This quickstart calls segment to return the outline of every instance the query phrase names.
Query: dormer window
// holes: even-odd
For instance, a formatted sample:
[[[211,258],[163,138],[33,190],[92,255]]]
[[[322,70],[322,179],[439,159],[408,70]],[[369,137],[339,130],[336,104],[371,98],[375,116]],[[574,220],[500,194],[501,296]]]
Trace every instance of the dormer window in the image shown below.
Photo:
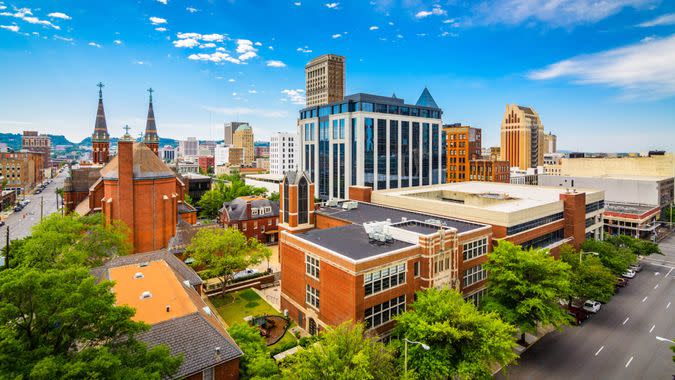
[[[136,272],[134,275],[134,279],[140,279],[144,278],[144,274],[141,272]]]
[[[149,291],[145,291],[141,294],[140,299],[148,299],[152,297],[152,293]]]

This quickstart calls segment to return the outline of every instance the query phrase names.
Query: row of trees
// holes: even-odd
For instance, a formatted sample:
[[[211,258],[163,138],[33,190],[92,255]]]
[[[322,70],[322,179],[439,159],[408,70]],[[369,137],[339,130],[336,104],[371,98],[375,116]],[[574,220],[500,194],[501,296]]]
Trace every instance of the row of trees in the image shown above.
[[[179,368],[182,358],[172,356],[167,347],[162,345],[150,348],[134,337],[139,333],[147,330],[149,326],[131,319],[135,312],[132,308],[116,306],[111,281],[97,282],[89,273],[90,268],[101,264],[113,256],[128,254],[132,250],[127,240],[126,227],[118,224],[104,225],[101,215],[85,217],[53,214],[34,227],[32,236],[12,242],[9,257],[10,268],[0,271],[0,378],[69,379],[95,378],[102,379],[160,379],[169,376]]]
[[[218,212],[222,206],[224,202],[229,202],[240,196],[257,195],[264,196],[267,191],[265,188],[251,186],[246,184],[239,174],[232,174],[230,175],[222,175],[218,176],[216,181],[213,185],[212,189],[203,194],[197,205],[201,208],[200,216],[204,218],[214,219],[218,216]]]

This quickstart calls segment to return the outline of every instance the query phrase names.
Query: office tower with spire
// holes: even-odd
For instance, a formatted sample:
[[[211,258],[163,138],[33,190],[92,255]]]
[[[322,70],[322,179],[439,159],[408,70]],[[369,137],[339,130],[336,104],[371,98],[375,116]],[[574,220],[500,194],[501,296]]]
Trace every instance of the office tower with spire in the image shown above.
[[[428,89],[424,88],[416,104],[406,104],[403,98],[382,96],[361,93],[347,96],[342,101],[301,109],[298,121],[300,156],[299,169],[307,172],[315,187],[315,196],[324,199],[347,199],[349,186],[366,186],[375,189],[392,189],[445,183],[446,140],[442,125],[442,113]]]
[[[151,149],[153,153],[159,156],[159,138],[157,133],[157,129],[154,114],[152,93],[155,91],[151,88],[148,89],[149,97],[149,106],[148,111],[145,131],[143,141],[147,147]]]
[[[345,91],[345,57],[332,54],[324,54],[310,61],[305,67],[306,85],[306,106],[309,107],[342,101]]]
[[[94,133],[92,135],[92,159],[93,163],[102,165],[105,164],[109,161],[109,155],[110,141],[107,127],[102,95],[103,84],[99,82],[97,85],[99,88],[99,96],[97,114],[96,116]]]

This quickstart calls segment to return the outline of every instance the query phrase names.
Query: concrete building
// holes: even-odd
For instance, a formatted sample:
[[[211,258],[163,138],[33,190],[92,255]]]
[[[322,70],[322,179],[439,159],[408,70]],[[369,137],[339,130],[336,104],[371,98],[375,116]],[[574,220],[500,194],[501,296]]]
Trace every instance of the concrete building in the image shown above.
[[[270,142],[262,141],[256,141],[258,142],[254,142],[254,156],[257,158],[269,158],[270,154]]]
[[[446,140],[442,125],[442,112],[426,87],[415,104],[406,104],[402,98],[380,96],[360,93],[348,96],[341,102],[301,110],[298,122],[298,132],[300,136],[301,160],[300,168],[307,172],[315,186],[315,196],[324,199],[347,199],[347,189],[353,185],[382,189],[437,184],[445,181],[444,163],[446,159]]]
[[[197,162],[178,159],[172,166],[172,170],[176,173],[180,175],[190,173],[199,174],[199,165]]]
[[[10,190],[16,190],[17,194],[21,195],[29,191],[44,180],[44,162],[43,164],[44,155],[39,152],[32,152],[23,151],[19,152],[14,152],[0,153],[0,176],[3,176],[6,182],[5,189]]]
[[[176,150],[173,146],[167,145],[164,146],[164,147],[160,149],[160,156],[164,162],[172,162],[176,160]]]
[[[208,141],[204,141],[200,142],[199,151],[199,155],[202,156],[214,156],[215,154],[215,149],[217,145],[215,141],[211,141],[207,140]]]
[[[22,150],[32,152],[40,153],[43,157],[43,164],[45,168],[51,167],[51,138],[47,135],[39,135],[37,131],[23,131],[22,140]]]
[[[224,123],[224,139],[223,144],[227,146],[232,145],[233,143],[233,134],[239,126],[245,124],[249,124],[246,122],[236,122],[232,121],[234,122],[228,122]]]
[[[178,155],[180,157],[187,158],[189,159],[198,157],[199,153],[199,141],[194,137],[188,137],[187,140],[179,140]]]
[[[543,165],[544,143],[544,127],[539,116],[533,108],[521,106],[513,104],[508,104],[503,118],[501,124],[501,159],[509,161],[511,167],[518,167],[524,170]]]
[[[675,156],[671,153],[663,155],[654,155],[646,157],[614,157],[592,158],[565,158],[561,159],[561,175],[566,176],[583,176],[587,177],[600,176],[642,176],[665,177],[675,177]]]
[[[446,182],[451,183],[472,180],[509,183],[509,163],[506,161],[499,161],[493,158],[488,154],[486,158],[483,153],[481,138],[482,133],[481,129],[457,124],[444,125],[443,130],[446,136],[447,169]]]
[[[300,159],[299,154],[299,136],[294,133],[277,132],[271,136],[270,143],[270,174],[282,175],[289,171],[293,171],[297,170]]]
[[[257,157],[254,162],[254,166],[265,171],[269,171],[270,167],[270,159],[267,157]]]
[[[342,101],[345,91],[346,70],[345,67],[345,57],[332,54],[325,54],[312,60],[305,66],[306,88],[306,107],[312,107]]]
[[[523,185],[538,185],[538,175],[540,171],[539,168],[543,169],[543,167],[536,168],[529,168],[524,170],[517,167],[510,167],[510,178],[509,182],[512,184]]]
[[[212,178],[208,176],[194,173],[184,173],[179,176],[182,181],[185,185],[188,193],[194,204],[200,200],[203,194],[211,189]]]
[[[255,158],[254,151],[254,138],[253,131],[250,125],[248,123],[239,125],[237,129],[233,134],[233,146],[239,148],[243,150],[242,160],[242,164],[245,165],[250,166],[253,162]]]
[[[203,289],[202,280],[193,269],[165,250],[155,252],[117,257],[109,261],[102,267],[91,269],[92,274],[100,281],[114,281],[113,291],[117,305],[131,307],[136,311],[132,319],[150,325],[150,329],[135,336],[150,347],[165,344],[172,355],[181,355],[183,359],[176,373],[170,379],[199,380],[203,379],[224,380],[239,380],[239,360],[244,354],[227,332],[225,327],[208,304],[202,299]]]
[[[557,136],[552,134],[550,131],[548,134],[544,134],[544,139],[543,143],[544,149],[544,154],[556,153],[557,151]]]
[[[279,221],[279,203],[259,196],[246,196],[239,197],[230,202],[225,202],[219,212],[219,223],[226,228],[233,228],[239,230],[249,239],[254,238],[264,244],[274,244],[278,240],[277,236],[278,232],[277,225]]]
[[[223,143],[215,147],[215,166],[228,165],[241,165],[243,158],[243,149],[231,146],[225,146]]]
[[[283,179],[283,175],[268,173],[270,174],[249,174],[244,177],[245,184],[256,187],[261,187],[266,189],[269,194],[275,192],[279,192],[279,186]]]

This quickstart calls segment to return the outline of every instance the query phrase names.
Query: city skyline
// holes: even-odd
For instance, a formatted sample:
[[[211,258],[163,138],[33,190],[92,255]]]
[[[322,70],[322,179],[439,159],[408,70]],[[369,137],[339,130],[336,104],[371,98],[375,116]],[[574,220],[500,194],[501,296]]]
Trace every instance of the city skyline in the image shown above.
[[[96,116],[97,82],[105,82],[104,99],[111,137],[122,136],[121,126],[129,123],[135,136],[144,129],[147,110],[147,87],[155,88],[154,107],[160,137],[221,140],[224,121],[249,120],[259,141],[278,131],[296,132],[297,111],[304,107],[304,64],[325,52],[346,56],[346,94],[361,92],[389,96],[393,93],[412,104],[426,85],[444,112],[443,123],[460,123],[483,129],[484,146],[499,146],[499,127],[506,104],[513,103],[537,108],[546,132],[557,134],[559,149],[587,151],[640,151],[675,148],[675,4],[649,0],[616,1],[609,4],[580,0],[544,7],[545,1],[487,1],[473,7],[438,1],[304,2],[294,1],[257,4],[235,1],[201,4],[172,0],[86,4],[66,0],[57,4],[43,1],[0,1],[0,57],[5,91],[0,94],[0,131],[18,133],[25,129],[64,135],[76,143],[89,135]],[[103,14],[110,22],[99,22]]]

